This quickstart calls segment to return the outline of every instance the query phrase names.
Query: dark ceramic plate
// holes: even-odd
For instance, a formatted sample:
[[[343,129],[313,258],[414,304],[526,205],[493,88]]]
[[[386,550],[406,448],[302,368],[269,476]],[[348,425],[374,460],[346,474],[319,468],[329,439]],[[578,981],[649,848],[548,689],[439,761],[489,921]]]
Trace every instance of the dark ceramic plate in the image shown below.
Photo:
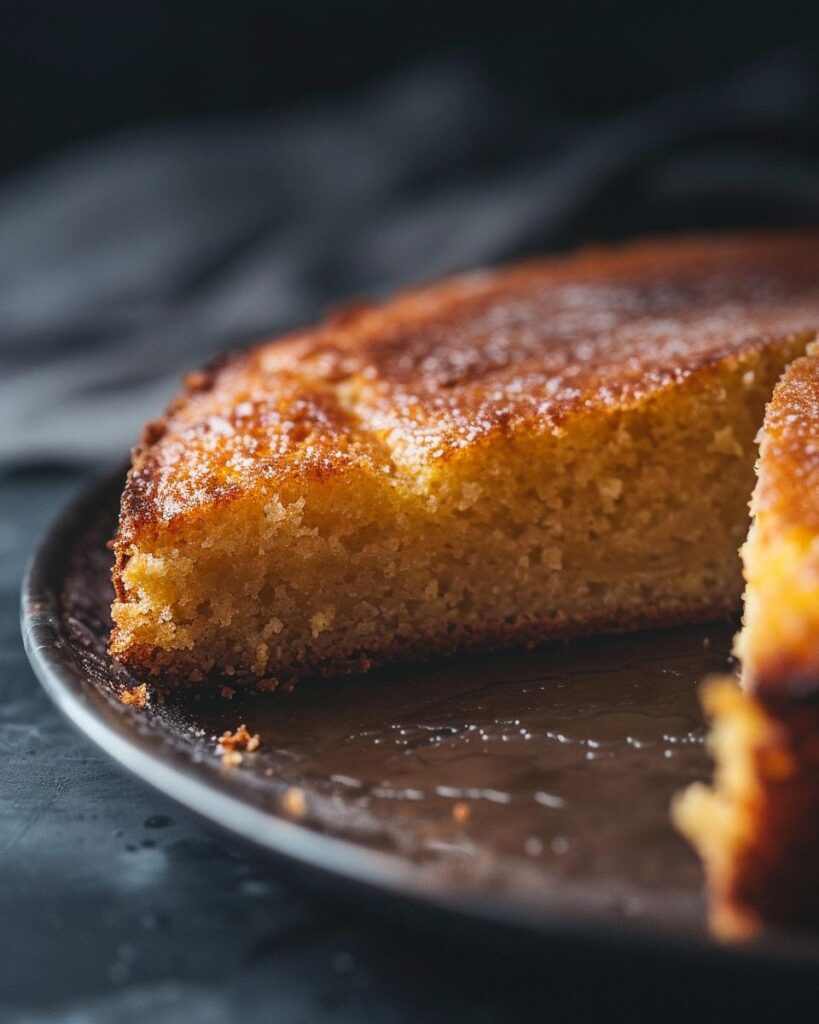
[[[147,782],[212,822],[296,865],[303,874],[352,883],[355,894],[408,910],[497,939],[500,932],[534,943],[543,938],[715,953],[705,931],[701,872],[696,859],[668,822],[671,795],[708,772],[696,688],[703,675],[726,667],[732,629],[727,625],[602,638],[542,649],[394,668],[363,677],[305,682],[293,693],[223,699],[182,697],[139,711],[123,704],[118,694],[136,682],[105,654],[110,596],[108,538],[112,535],[123,470],[95,485],[65,512],[40,544],[25,583],[22,618],[29,657],[44,687],[69,719],[112,757]],[[819,945],[811,938],[778,936],[746,949],[745,955],[819,963]],[[228,769],[217,752],[215,737],[243,722],[262,737],[262,748]]]

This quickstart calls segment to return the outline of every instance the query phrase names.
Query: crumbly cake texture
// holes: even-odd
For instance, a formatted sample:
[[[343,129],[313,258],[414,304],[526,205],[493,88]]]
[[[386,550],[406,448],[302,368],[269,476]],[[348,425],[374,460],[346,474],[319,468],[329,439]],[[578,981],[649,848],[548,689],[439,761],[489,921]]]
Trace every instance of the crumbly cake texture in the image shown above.
[[[312,672],[356,671],[387,660],[724,616],[737,608],[742,586],[736,551],[745,534],[758,427],[782,368],[803,352],[819,326],[819,234],[703,238],[636,244],[462,277],[402,295],[381,306],[350,308],[314,329],[260,346],[188,378],[185,389],[161,420],[146,429],[126,484],[115,551],[112,652],[141,674],[169,686],[216,682],[270,688]]]
[[[705,691],[705,709],[714,722],[710,740],[717,767],[714,787],[692,786],[674,806],[677,823],[702,854],[709,875],[714,929],[730,939],[755,933],[761,923],[819,922],[819,349],[812,345],[809,355],[792,363],[775,389],[760,436],[758,479],[752,502],[753,523],[742,552],[746,582],[744,622],[735,647],[741,659],[743,694],[735,683],[715,683]]]

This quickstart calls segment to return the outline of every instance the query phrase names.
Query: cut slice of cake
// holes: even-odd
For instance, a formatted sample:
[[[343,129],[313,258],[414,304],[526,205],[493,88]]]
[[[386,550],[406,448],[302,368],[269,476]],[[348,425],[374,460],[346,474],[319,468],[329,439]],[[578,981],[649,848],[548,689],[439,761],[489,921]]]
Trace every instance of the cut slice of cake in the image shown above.
[[[127,480],[115,546],[112,652],[141,674],[171,686],[224,679],[269,688],[309,673],[355,671],[386,660],[721,617],[738,610],[742,584],[737,549],[746,532],[757,432],[774,385],[786,365],[803,352],[819,325],[819,233],[689,238],[592,250],[565,258],[465,276],[403,295],[382,306],[351,309],[315,329],[265,344],[192,377],[163,419],[147,428]]]
[[[702,853],[711,882],[713,927],[728,938],[755,933],[760,923],[819,922],[819,348],[813,346],[811,355],[793,362],[776,388],[761,431],[758,479],[752,503],[753,523],[742,552],[746,582],[744,621],[735,649],[741,661],[743,693],[732,680],[709,684],[704,704],[714,723],[710,742],[716,761],[715,787],[692,786],[675,807],[676,821]]]

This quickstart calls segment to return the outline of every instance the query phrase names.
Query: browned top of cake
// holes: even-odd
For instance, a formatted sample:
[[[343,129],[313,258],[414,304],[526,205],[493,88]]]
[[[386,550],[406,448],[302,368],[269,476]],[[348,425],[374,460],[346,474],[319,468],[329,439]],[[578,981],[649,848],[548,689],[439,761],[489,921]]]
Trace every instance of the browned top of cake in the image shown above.
[[[143,525],[169,523],[211,503],[291,475],[340,473],[352,465],[369,466],[376,472],[411,472],[498,433],[514,429],[555,430],[572,414],[623,407],[778,335],[819,329],[819,232],[688,238],[591,249],[565,257],[461,276],[398,296],[384,305],[349,308],[317,327],[257,347],[187,379],[185,389],[162,420],[146,429],[124,497],[121,540]]]
[[[813,535],[819,533],[819,348],[814,347],[812,355],[794,361],[787,370],[767,409],[764,429],[761,436],[760,472],[754,499],[754,512],[781,530],[791,527],[808,530]]]

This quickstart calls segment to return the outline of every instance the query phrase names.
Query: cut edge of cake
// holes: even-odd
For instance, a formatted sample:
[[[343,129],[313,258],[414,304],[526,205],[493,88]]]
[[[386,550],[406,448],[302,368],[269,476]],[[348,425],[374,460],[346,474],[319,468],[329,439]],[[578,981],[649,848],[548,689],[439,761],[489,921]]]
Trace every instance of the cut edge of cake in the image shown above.
[[[716,764],[713,785],[695,784],[674,802],[673,820],[701,854],[708,877],[712,928],[724,939],[742,939],[754,936],[763,924],[815,924],[819,918],[819,346],[812,345],[807,356],[791,363],[775,389],[760,436],[758,479],[752,503],[753,522],[742,552],[746,582],[744,622],[735,645],[742,669],[741,686],[736,679],[712,682],[704,688],[703,707],[712,724],[709,745]]]

